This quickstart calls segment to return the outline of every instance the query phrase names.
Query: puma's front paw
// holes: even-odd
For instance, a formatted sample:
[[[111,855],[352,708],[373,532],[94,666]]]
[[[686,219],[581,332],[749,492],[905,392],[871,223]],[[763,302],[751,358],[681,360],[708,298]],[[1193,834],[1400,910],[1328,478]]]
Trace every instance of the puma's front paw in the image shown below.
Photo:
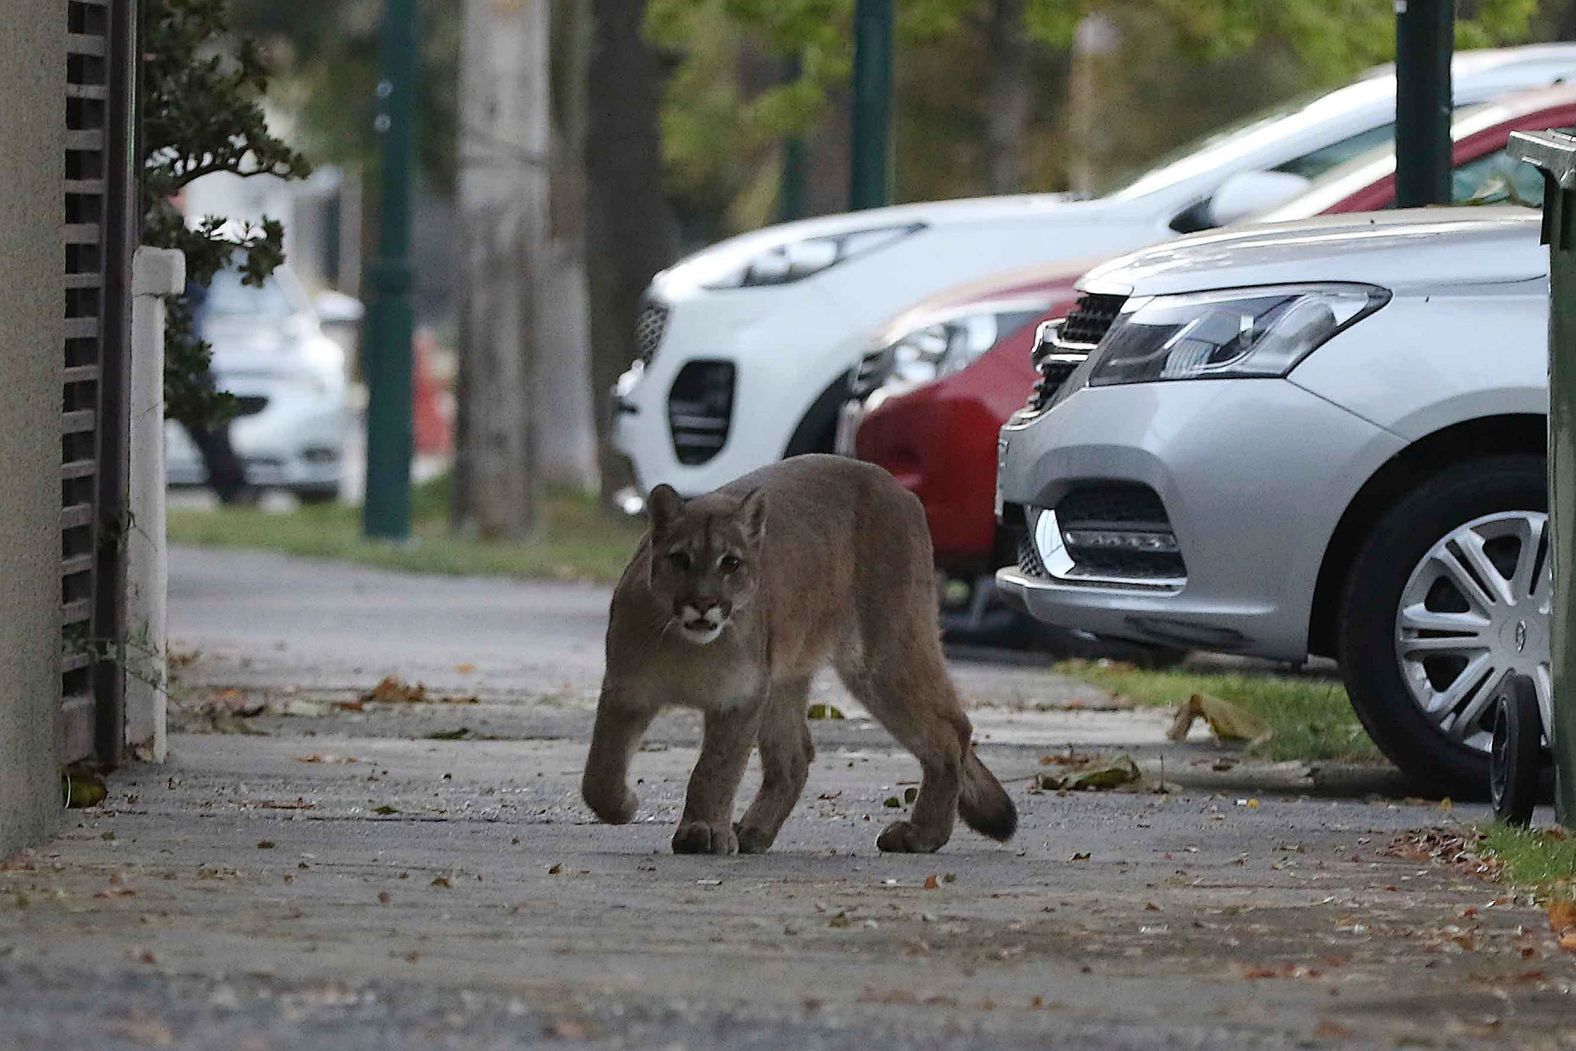
[[[908,821],[898,821],[886,827],[877,838],[877,846],[879,851],[898,853],[929,853],[937,851],[946,842],[925,834],[919,827]]]
[[[606,785],[587,779],[582,786],[583,799],[601,821],[611,824],[626,824],[634,818],[639,798],[623,784]]]
[[[769,851],[775,839],[775,834],[761,828],[747,826],[736,823],[734,829],[739,853],[746,854],[762,854]]]
[[[673,852],[677,854],[710,854],[725,855],[737,853],[739,848],[738,839],[731,824],[712,825],[701,822],[685,822],[678,827],[672,841]]]

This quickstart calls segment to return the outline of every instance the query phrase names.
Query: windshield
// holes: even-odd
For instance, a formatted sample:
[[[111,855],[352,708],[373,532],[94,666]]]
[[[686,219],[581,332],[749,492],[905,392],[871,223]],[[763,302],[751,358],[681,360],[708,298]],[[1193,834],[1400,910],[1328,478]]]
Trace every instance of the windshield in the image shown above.
[[[1353,114],[1369,102],[1381,102],[1394,91],[1394,77],[1374,77],[1332,92],[1306,94],[1265,110],[1176,150],[1113,194],[1119,198],[1135,198],[1219,169],[1228,175],[1234,162],[1278,141],[1297,135],[1343,112]],[[1349,136],[1282,163],[1279,168],[1311,178],[1323,174],[1390,135],[1392,126],[1388,121],[1380,127],[1361,128]]]
[[[261,321],[281,322],[289,318],[296,310],[277,279],[269,278],[260,287],[243,284],[239,271],[228,268],[215,275],[198,308],[204,323],[220,322],[242,319]]]

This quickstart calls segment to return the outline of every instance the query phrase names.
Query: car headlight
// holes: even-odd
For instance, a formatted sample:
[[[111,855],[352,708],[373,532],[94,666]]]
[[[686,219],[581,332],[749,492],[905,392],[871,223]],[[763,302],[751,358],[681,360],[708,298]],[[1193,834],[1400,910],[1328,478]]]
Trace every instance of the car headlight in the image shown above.
[[[889,245],[924,228],[924,223],[908,223],[873,228],[845,233],[805,238],[763,250],[736,267],[704,283],[705,288],[715,289],[759,287],[792,283],[817,274],[839,263]]]
[[[947,376],[969,366],[1003,336],[1022,327],[1042,312],[1037,303],[1032,309],[1017,306],[960,315],[916,328],[879,350],[866,355],[856,373],[853,393],[860,398],[883,386],[892,386],[903,390]]]
[[[1381,307],[1389,298],[1388,291],[1370,285],[1271,286],[1163,296],[1130,301],[1102,340],[1088,374],[1089,386],[1192,379],[1284,376],[1306,356],[1337,333]]]

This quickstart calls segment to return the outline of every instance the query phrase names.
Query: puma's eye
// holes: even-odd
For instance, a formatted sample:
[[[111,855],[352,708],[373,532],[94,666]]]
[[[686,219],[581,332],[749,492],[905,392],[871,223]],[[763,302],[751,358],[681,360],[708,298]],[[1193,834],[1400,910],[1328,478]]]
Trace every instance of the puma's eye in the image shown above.
[[[719,561],[719,566],[723,573],[730,574],[738,570],[742,565],[742,561],[737,557],[731,554],[725,554]]]
[[[691,565],[691,560],[689,555],[686,551],[678,550],[669,553],[667,557],[670,564],[676,569],[680,571],[688,571]]]

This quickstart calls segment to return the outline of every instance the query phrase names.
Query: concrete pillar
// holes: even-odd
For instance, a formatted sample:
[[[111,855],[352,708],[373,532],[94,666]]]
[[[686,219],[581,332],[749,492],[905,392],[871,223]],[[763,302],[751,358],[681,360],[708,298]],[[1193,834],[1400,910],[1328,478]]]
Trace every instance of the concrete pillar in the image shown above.
[[[164,449],[163,345],[165,317],[163,298],[181,293],[185,280],[184,256],[175,250],[140,247],[133,259],[128,500],[133,525],[127,539],[127,630],[125,742],[130,754],[146,761],[163,761],[166,754],[167,658],[166,606],[168,589]]]
[[[51,834],[60,819],[62,800],[55,750],[56,719],[60,704],[61,605],[60,479],[64,301],[63,260],[66,41],[64,8],[25,0],[0,0],[0,22],[8,34],[0,52],[0,270],[0,460],[4,472],[0,495],[0,857]]]

